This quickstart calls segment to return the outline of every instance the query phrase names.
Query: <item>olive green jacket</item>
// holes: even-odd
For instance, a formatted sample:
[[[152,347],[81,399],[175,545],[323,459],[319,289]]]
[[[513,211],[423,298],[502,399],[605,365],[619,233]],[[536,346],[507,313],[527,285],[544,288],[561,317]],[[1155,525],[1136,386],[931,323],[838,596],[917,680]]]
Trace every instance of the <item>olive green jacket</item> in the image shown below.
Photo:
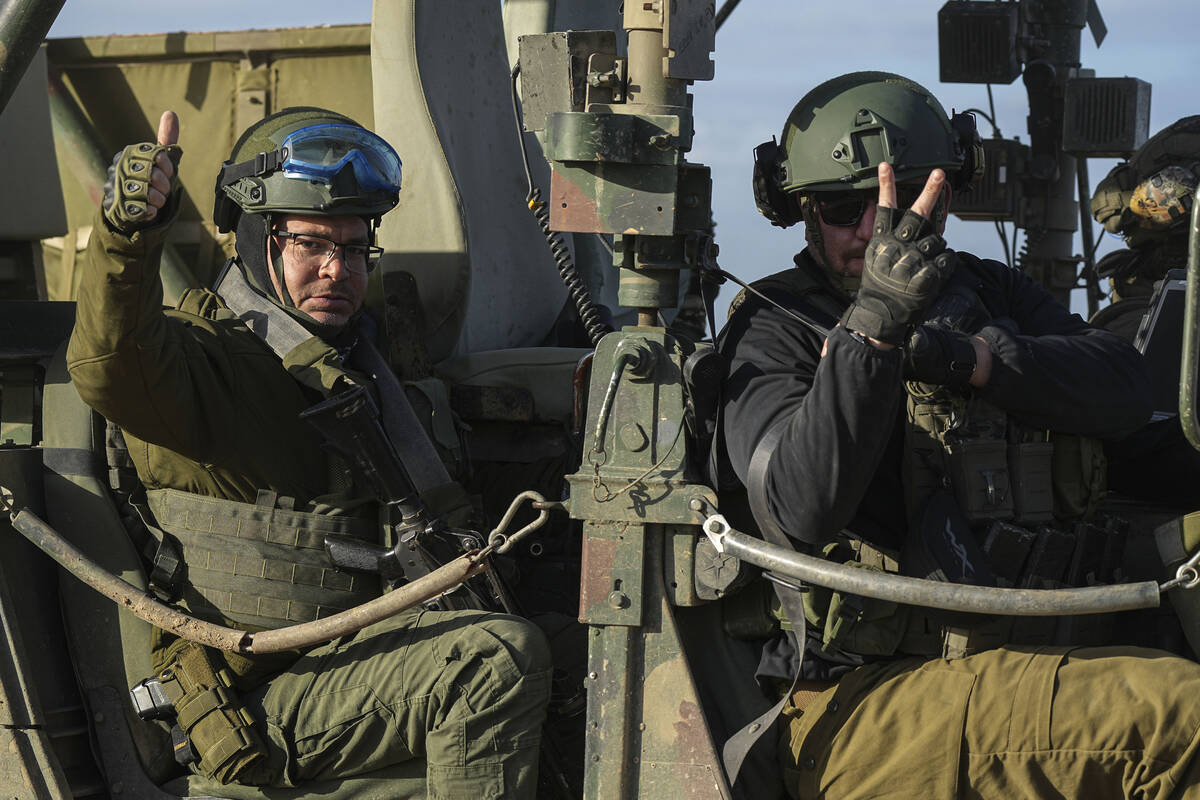
[[[67,352],[68,369],[81,398],[90,406],[123,429],[137,473],[148,489],[172,488],[212,497],[254,503],[261,488],[295,499],[297,511],[328,491],[329,467],[317,435],[297,414],[321,399],[320,394],[299,384],[286,370],[271,349],[209,293],[194,296],[188,305],[201,313],[164,310],[158,264],[168,224],[161,224],[128,236],[112,231],[98,214],[79,292],[76,323]]]

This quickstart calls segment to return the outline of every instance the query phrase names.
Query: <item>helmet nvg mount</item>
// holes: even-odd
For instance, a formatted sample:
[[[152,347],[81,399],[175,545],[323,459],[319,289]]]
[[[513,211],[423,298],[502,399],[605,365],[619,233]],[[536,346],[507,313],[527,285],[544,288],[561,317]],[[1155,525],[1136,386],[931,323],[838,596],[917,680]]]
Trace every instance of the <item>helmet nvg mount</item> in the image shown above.
[[[755,149],[754,188],[757,207],[774,224],[785,228],[799,221],[803,214],[791,195],[878,187],[877,168],[882,161],[893,164],[898,182],[923,178],[935,168],[944,168],[954,188],[966,188],[982,171],[982,153],[972,114],[957,114],[950,119],[937,99],[921,85],[896,74],[881,72],[855,72],[832,79],[813,89],[797,103],[785,123],[781,143],[767,141]]]
[[[274,212],[323,215],[352,215],[377,220],[397,204],[401,180],[401,162],[391,145],[346,116],[319,108],[297,107],[274,113],[248,128],[235,144],[230,159],[224,163],[217,179],[214,220],[221,232],[234,230],[241,212],[256,214]]]

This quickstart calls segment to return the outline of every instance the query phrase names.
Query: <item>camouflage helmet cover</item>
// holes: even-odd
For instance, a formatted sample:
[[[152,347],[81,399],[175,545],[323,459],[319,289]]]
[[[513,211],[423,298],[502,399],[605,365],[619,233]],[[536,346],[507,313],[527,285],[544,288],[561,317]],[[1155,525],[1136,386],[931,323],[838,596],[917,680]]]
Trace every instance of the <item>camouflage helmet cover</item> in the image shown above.
[[[1193,194],[1200,180],[1200,115],[1181,118],[1148,139],[1129,160],[1115,166],[1097,186],[1090,201],[1093,217],[1111,233],[1123,235],[1130,246],[1138,247],[1160,243],[1182,232],[1181,226],[1190,212]]]

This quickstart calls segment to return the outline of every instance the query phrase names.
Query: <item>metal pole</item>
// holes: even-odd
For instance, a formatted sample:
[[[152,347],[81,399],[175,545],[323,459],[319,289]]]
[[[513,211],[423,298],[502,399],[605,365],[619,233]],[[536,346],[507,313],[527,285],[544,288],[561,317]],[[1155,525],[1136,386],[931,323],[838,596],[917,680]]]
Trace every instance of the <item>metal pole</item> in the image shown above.
[[[0,113],[4,109],[66,0],[5,0],[0,6]]]
[[[1075,284],[1077,263],[1074,257],[1073,239],[1076,225],[1076,158],[1061,151],[1063,97],[1066,81],[1076,73],[1080,64],[1081,37],[1089,0],[1021,0],[1022,12],[1037,39],[1029,54],[1047,66],[1040,70],[1026,69],[1024,79],[1030,92],[1029,134],[1035,151],[1030,176],[1034,179],[1028,202],[1029,210],[1024,222],[1027,248],[1019,264],[1065,305],[1069,305],[1070,290]],[[1047,69],[1053,69],[1053,86],[1047,87],[1036,78],[1047,79]]]
[[[1159,606],[1160,589],[1154,581],[1071,589],[1011,589],[958,584],[919,579],[839,564],[776,546],[730,528],[721,516],[712,516],[703,527],[718,550],[782,576],[847,593],[899,603],[959,612],[1021,616],[1050,616],[1103,613]]]
[[[1097,312],[1101,293],[1095,269],[1094,240],[1091,215],[1088,206],[1088,198],[1090,198],[1090,190],[1087,158],[1081,158],[1076,161],[1080,222],[1080,233],[1082,242],[1084,262],[1083,274],[1087,297],[1087,318],[1091,319]]]
[[[1200,187],[1193,198],[1189,237],[1181,362],[1179,406],[1181,424],[1186,437],[1193,447],[1200,449],[1200,424],[1197,419],[1196,404],[1197,362],[1197,349],[1200,344],[1200,314],[1197,309],[1200,304]]]

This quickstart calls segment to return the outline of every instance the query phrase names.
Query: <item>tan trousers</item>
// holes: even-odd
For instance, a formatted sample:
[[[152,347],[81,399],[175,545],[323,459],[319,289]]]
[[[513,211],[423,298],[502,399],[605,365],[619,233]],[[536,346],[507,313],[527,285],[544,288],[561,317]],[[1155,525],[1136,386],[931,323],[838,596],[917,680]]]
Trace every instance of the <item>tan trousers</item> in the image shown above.
[[[1200,665],[1159,651],[1133,648],[1029,648],[1009,647],[955,660],[910,658],[861,667],[805,704],[802,712],[789,702],[780,747],[789,795],[794,798],[896,798],[934,800],[957,798],[1127,798],[1150,799],[1200,798]]]

